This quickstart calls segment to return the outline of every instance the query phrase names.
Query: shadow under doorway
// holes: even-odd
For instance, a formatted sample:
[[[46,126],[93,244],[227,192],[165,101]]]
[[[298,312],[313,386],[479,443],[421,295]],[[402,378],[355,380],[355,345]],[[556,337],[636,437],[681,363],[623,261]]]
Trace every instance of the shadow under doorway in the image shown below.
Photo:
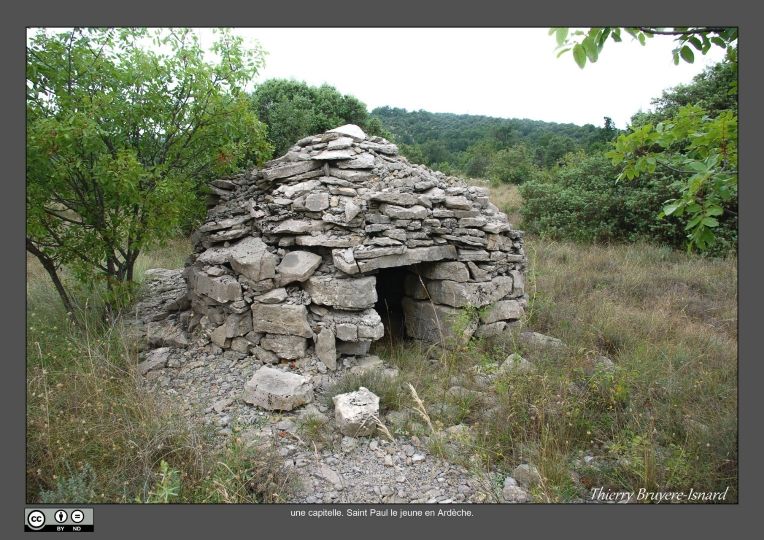
[[[407,339],[404,323],[404,317],[402,301],[405,295],[404,288],[405,277],[410,273],[410,266],[397,267],[382,269],[376,276],[376,287],[378,299],[375,305],[375,309],[380,316],[385,330],[385,335],[381,341],[386,345],[396,345]]]

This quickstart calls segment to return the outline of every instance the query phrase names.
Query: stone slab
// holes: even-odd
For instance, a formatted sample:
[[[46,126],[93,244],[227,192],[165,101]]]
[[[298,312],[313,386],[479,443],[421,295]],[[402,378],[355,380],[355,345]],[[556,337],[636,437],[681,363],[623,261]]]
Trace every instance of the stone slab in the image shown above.
[[[313,389],[311,383],[303,376],[273,368],[264,366],[257,370],[253,376],[245,385],[243,399],[248,403],[270,410],[283,410],[288,411],[313,401]]]
[[[304,288],[311,296],[314,303],[346,309],[361,309],[372,307],[377,300],[376,283],[376,276],[357,278],[338,279],[333,277],[317,277],[313,276],[305,282]]]
[[[252,305],[252,313],[253,331],[266,333],[292,335],[308,338],[314,336],[307,319],[307,308],[303,305],[262,304],[258,303]]]

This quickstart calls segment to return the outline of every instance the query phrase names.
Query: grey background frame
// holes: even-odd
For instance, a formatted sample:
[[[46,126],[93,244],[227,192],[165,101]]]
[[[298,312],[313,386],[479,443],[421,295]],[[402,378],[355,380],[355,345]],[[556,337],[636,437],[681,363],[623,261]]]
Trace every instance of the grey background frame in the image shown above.
[[[39,0],[5,9],[1,38],[7,84],[3,85],[3,142],[6,170],[0,217],[8,258],[0,273],[5,301],[2,307],[5,372],[2,379],[5,443],[2,448],[3,487],[0,498],[6,533],[21,535],[25,503],[25,318],[25,250],[22,237],[24,226],[24,53],[26,26],[331,26],[559,26],[715,24],[740,27],[740,139],[741,155],[739,279],[739,354],[739,505],[700,506],[503,505],[466,506],[475,517],[402,519],[390,518],[291,518],[288,513],[298,505],[247,506],[203,505],[94,505],[95,537],[130,538],[143,534],[201,537],[239,533],[251,537],[274,535],[290,538],[300,535],[374,538],[403,533],[408,537],[464,537],[493,534],[508,537],[531,534],[543,537],[552,535],[631,538],[660,537],[747,537],[744,531],[757,529],[753,521],[762,504],[762,474],[760,416],[762,392],[756,392],[763,368],[755,347],[756,309],[762,296],[756,277],[762,265],[757,232],[762,231],[761,213],[753,206],[762,199],[762,184],[756,180],[750,155],[758,141],[754,130],[761,122],[760,42],[755,28],[756,14],[752,4],[736,0],[717,2],[695,0],[690,6],[653,0],[643,0],[639,3],[585,2],[509,4],[490,1],[419,3],[388,0],[382,3],[356,1],[243,3],[224,0],[205,2],[188,0],[178,5],[138,0],[118,4],[93,1],[67,2]]]

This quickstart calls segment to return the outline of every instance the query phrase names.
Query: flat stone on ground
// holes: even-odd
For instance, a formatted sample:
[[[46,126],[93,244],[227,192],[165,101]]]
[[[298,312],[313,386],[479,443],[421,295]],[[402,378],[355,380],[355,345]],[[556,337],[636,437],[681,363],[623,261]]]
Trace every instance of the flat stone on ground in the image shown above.
[[[517,353],[511,353],[499,367],[499,372],[528,372],[535,371],[535,366],[530,362]]]
[[[517,482],[521,486],[526,488],[540,483],[542,479],[538,470],[534,465],[528,464],[521,464],[513,470],[512,476]]]
[[[169,347],[163,347],[152,350],[148,353],[145,360],[138,364],[138,370],[141,375],[144,375],[150,371],[165,367],[171,354],[174,350]]]
[[[530,498],[527,492],[519,486],[516,480],[511,477],[506,477],[505,480],[502,491],[503,502],[508,503],[523,503],[530,502]]]
[[[150,346],[157,347],[185,347],[189,345],[189,340],[185,331],[176,323],[170,319],[162,321],[148,323],[146,331],[146,338]]]
[[[244,386],[244,400],[248,403],[270,410],[284,410],[288,411],[313,400],[313,389],[311,383],[303,376],[273,368],[264,366],[257,370],[251,379]]]
[[[539,333],[530,331],[520,333],[520,340],[529,345],[545,348],[545,347],[552,348],[561,348],[565,347],[564,343],[560,340],[556,338]]]
[[[357,360],[354,365],[350,368],[350,372],[355,374],[362,375],[366,373],[379,370],[381,371],[384,367],[383,361],[377,355],[368,355],[370,356],[365,356]]]

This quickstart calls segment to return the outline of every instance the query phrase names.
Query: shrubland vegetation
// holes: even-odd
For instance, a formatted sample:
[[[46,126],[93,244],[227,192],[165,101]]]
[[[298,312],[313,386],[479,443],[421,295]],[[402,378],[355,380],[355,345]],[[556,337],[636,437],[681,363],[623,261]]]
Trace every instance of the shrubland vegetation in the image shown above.
[[[662,175],[639,179],[627,185],[615,181],[619,171],[603,154],[587,154],[580,152],[567,155],[558,169],[542,178],[533,179],[521,185],[520,190],[525,201],[522,210],[525,228],[531,232],[543,234],[550,238],[574,240],[580,242],[601,242],[651,240],[674,246],[681,246],[685,240],[681,225],[676,218],[655,219],[665,201],[678,195],[678,191],[672,179]]]
[[[567,28],[552,28],[549,33],[556,36],[560,56],[570,50],[575,61],[582,69],[588,62],[596,62],[608,39],[620,43],[622,30],[638,40],[643,46],[652,36],[672,36],[676,45],[672,53],[675,65],[681,61],[693,64],[695,56],[693,49],[705,56],[714,46],[726,50],[724,63],[695,78],[693,84],[663,95],[657,102],[658,109],[654,114],[642,115],[629,127],[628,132],[620,135],[606,155],[620,168],[618,180],[669,175],[679,192],[677,196],[666,201],[656,217],[674,216],[680,219],[686,233],[686,249],[713,253],[726,252],[736,248],[738,174],[737,169],[737,27],[663,27],[602,27],[570,32]]]
[[[373,110],[372,115],[380,119],[384,127],[389,130],[400,145],[402,153],[414,162],[422,163],[447,173],[477,178],[489,178],[496,181],[518,183],[525,181],[535,169],[553,167],[568,152],[579,150],[591,151],[605,148],[605,143],[615,137],[616,131],[610,119],[605,117],[605,127],[599,128],[592,125],[581,126],[522,119],[506,119],[481,116],[406,110],[398,108],[382,107]]]

